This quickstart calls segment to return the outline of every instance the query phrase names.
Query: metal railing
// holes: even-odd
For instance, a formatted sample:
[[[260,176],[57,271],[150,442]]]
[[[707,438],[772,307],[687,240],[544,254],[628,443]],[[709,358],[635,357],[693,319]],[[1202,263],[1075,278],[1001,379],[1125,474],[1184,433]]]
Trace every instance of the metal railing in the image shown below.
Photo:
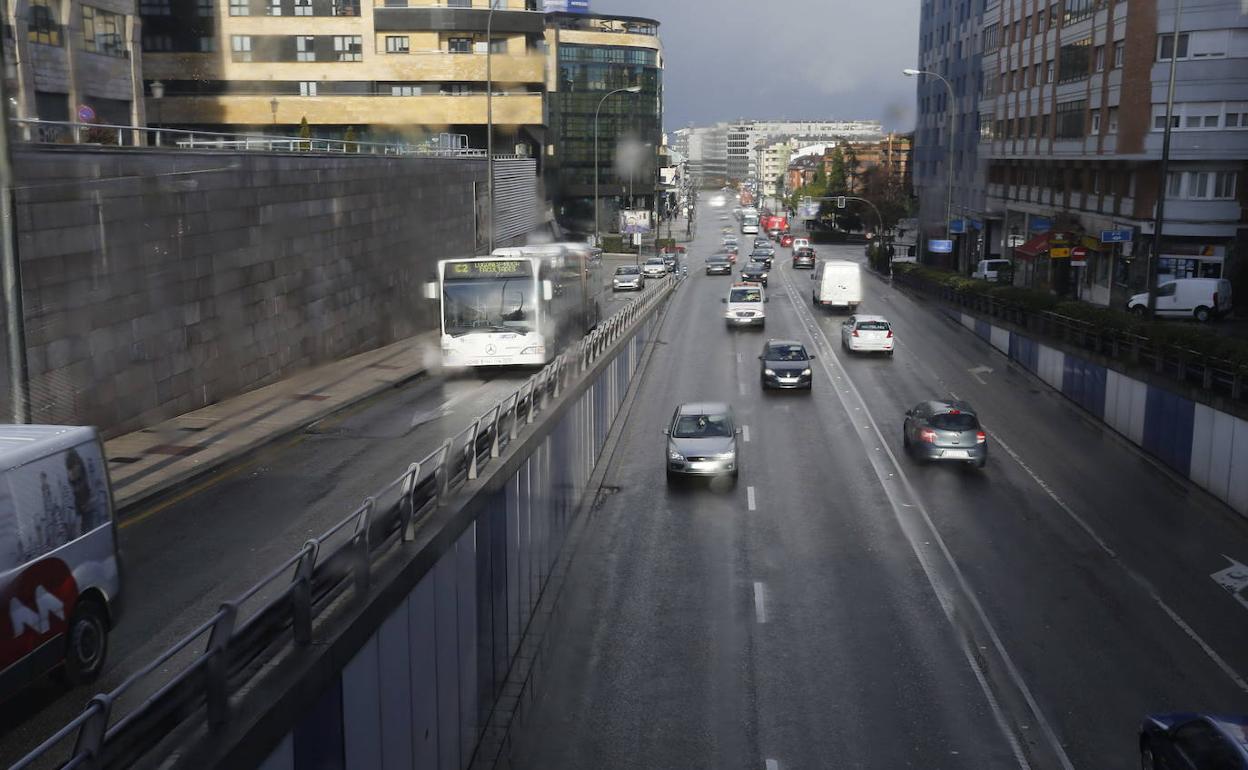
[[[383,143],[341,139],[310,138],[256,134],[241,134],[158,127],[133,126],[25,119],[12,119],[15,141],[43,145],[76,145],[141,148],[295,153],[349,154],[426,157],[485,158],[486,150],[467,148],[467,136],[460,134],[442,134],[420,143]]]
[[[1248,367],[1230,360],[1126,331],[1110,328],[1050,311],[1030,309],[994,296],[958,290],[921,276],[904,271],[894,271],[893,281],[938,296],[941,300],[970,311],[1016,325],[1041,338],[1060,341],[1074,347],[1134,366],[1141,366],[1184,385],[1193,386],[1240,403],[1248,403]]]
[[[669,275],[658,286],[633,300],[432,453],[410,464],[407,470],[319,536],[308,540],[303,547],[244,593],[220,605],[218,611],[151,662],[135,671],[113,690],[95,695],[78,716],[18,761],[11,770],[23,770],[52,761],[51,752],[73,740],[67,760],[59,767],[96,769],[131,766],[176,728],[193,718],[201,718],[211,730],[230,718],[229,698],[256,677],[259,661],[271,659],[288,646],[307,647],[312,643],[314,622],[341,596],[360,602],[366,599],[375,562],[412,541],[422,520],[491,463],[541,412],[670,292],[679,279]],[[118,705],[128,695],[139,703],[125,713]]]

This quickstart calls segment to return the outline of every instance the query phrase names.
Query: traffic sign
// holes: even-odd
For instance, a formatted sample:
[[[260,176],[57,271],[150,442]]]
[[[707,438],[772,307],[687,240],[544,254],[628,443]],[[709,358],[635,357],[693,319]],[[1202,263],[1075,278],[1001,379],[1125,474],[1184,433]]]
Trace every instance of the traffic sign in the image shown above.
[[[1078,260],[1086,259],[1087,253],[1087,248],[1082,246],[1077,246],[1071,249],[1071,258]]]
[[[1083,260],[1073,260],[1069,263],[1071,267],[1086,267],[1087,263]]]
[[[961,234],[966,232],[966,221],[960,218],[958,219],[954,219],[950,221],[949,229],[950,233]]]
[[[929,251],[933,253],[952,253],[953,247],[953,240],[937,239],[929,239]]]
[[[1102,230],[1100,234],[1100,241],[1103,243],[1119,243],[1128,242],[1132,240],[1133,231],[1129,229],[1121,229],[1117,230]]]
[[[96,118],[96,112],[91,106],[84,104],[78,107],[77,112],[77,116],[80,122],[87,123],[94,121]]]
[[[1071,257],[1071,249],[1067,247],[1053,247],[1049,249],[1049,254],[1052,259],[1063,259]]]

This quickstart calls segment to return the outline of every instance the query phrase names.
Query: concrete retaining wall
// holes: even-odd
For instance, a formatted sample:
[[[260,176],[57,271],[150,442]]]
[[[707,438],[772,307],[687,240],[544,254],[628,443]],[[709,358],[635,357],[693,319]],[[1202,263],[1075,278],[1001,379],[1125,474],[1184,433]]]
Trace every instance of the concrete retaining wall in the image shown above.
[[[434,326],[433,312],[420,291],[437,258],[471,253],[483,237],[475,210],[487,175],[483,160],[90,150],[20,150],[16,151],[17,209],[34,422],[96,424],[108,435],[130,431],[275,381],[299,369],[384,345]],[[0,397],[7,410],[7,380]]]
[[[1241,513],[1248,516],[1248,421],[1193,401],[1170,390],[1134,378],[1074,354],[1054,348],[1018,332],[993,325],[987,321],[951,308],[943,310],[987,343],[1027,369],[1107,425]]]

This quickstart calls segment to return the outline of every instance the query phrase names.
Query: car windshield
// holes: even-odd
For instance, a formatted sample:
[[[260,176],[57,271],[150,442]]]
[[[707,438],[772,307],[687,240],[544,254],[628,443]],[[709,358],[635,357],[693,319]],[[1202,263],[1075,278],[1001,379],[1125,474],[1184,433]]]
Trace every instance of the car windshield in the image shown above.
[[[652,266],[664,266],[664,260],[660,257],[646,259],[646,264]]]
[[[733,435],[732,422],[726,414],[681,415],[677,420],[672,430],[672,436],[676,438],[712,438],[729,437]]]
[[[639,274],[640,270],[637,266],[621,266],[616,268],[615,274],[623,276]]]
[[[808,360],[808,355],[803,345],[797,344],[777,344],[769,347],[765,355],[767,360],[772,361],[804,361]]]
[[[732,303],[737,303],[762,302],[762,292],[758,288],[748,287],[739,287],[731,290],[729,300]]]
[[[964,431],[977,429],[979,425],[977,418],[972,414],[964,412],[935,414],[930,419],[928,424],[937,429],[951,431]]]

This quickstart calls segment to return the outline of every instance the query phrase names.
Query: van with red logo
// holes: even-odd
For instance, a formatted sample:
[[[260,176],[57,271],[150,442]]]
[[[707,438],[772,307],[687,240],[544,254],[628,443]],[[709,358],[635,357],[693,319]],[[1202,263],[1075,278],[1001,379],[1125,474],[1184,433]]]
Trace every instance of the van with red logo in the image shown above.
[[[104,668],[109,632],[118,619],[121,593],[120,563],[108,470],[100,439],[93,428],[43,425],[0,425],[0,701],[5,700],[48,672],[55,672],[69,685],[91,682]]]

